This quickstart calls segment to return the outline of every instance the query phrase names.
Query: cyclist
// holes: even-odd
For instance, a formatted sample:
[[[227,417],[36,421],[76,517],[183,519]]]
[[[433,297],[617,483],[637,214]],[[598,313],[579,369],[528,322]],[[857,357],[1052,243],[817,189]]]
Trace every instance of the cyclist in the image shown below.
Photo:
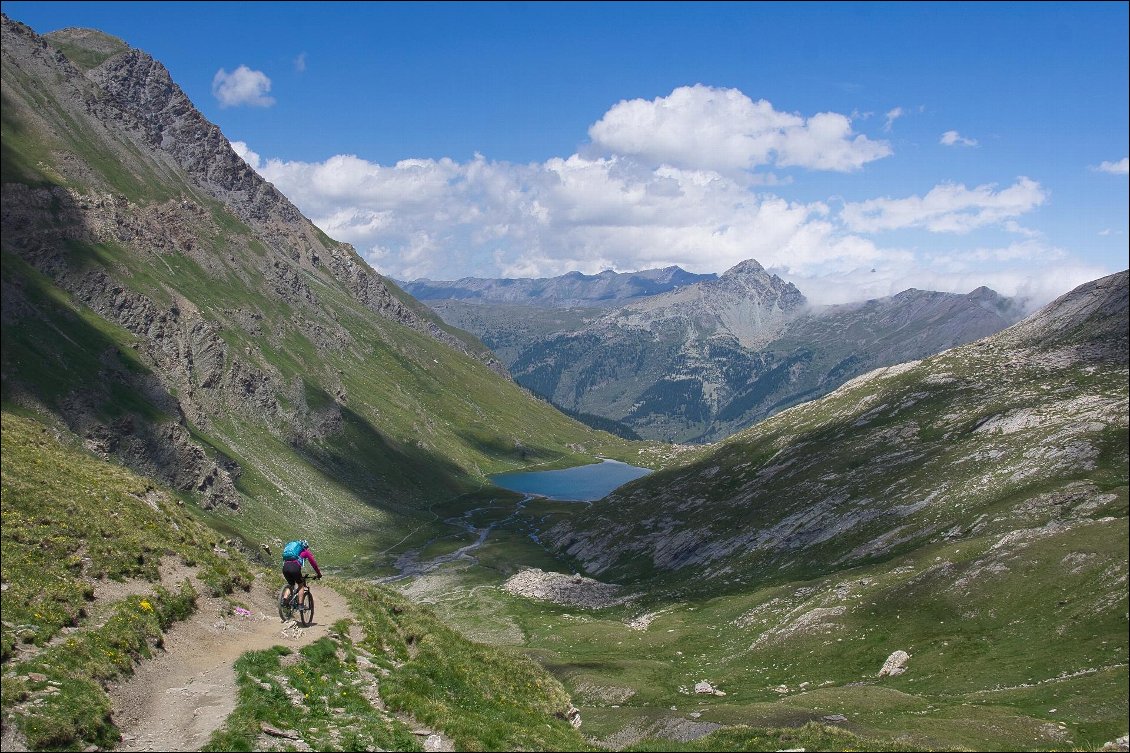
[[[322,578],[320,570],[309,548],[309,542],[303,539],[289,542],[283,549],[283,561],[282,572],[291,589],[293,595],[298,588],[294,603],[300,604],[306,588],[306,578],[303,574],[303,568],[304,560],[310,563],[316,574],[316,578]]]

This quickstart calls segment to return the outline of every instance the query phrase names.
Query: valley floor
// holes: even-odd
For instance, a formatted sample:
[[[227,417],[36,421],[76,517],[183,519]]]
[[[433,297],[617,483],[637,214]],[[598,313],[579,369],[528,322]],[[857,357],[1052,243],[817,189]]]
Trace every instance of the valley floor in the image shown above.
[[[521,649],[551,671],[568,688],[584,719],[581,731],[593,746],[628,750],[724,749],[751,744],[828,750],[867,742],[871,750],[1076,750],[1125,750],[1128,671],[1125,640],[1093,640],[1086,651],[1065,648],[1053,657],[1025,642],[1020,622],[1051,617],[1016,611],[1019,622],[997,624],[993,603],[973,591],[964,616],[949,602],[915,604],[915,585],[968,573],[984,584],[1013,577],[987,561],[1012,555],[989,540],[940,546],[921,555],[832,577],[765,588],[701,589],[668,594],[646,594],[574,575],[568,565],[549,557],[528,528],[561,503],[523,500],[519,505],[499,499],[497,509],[483,506],[458,521],[460,529],[413,552],[410,578],[389,578],[389,584],[477,641]],[[1055,562],[1084,544],[1065,532],[1057,542],[1021,542],[1032,560]],[[1126,538],[1114,520],[1094,523],[1092,543],[1105,541],[1097,557],[1114,557]],[[900,649],[910,653],[908,670],[899,676],[880,677],[885,660]],[[1083,629],[1076,616],[1063,615],[1060,630]],[[754,730],[775,730],[780,736],[753,743]],[[731,737],[735,730],[747,729],[745,743]],[[807,728],[790,744],[787,731]],[[1092,626],[1110,639],[1109,626]],[[1028,577],[1017,570],[1017,587]],[[712,690],[695,690],[704,681]]]

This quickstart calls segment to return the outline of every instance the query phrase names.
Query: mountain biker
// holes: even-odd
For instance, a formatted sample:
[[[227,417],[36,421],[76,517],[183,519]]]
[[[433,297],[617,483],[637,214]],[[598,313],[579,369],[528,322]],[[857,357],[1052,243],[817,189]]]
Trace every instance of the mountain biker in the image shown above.
[[[306,588],[306,577],[302,574],[304,561],[309,561],[316,574],[316,578],[322,578],[320,570],[309,548],[309,542],[304,539],[290,542],[283,548],[283,561],[282,572],[293,593],[296,586],[298,590],[295,602],[300,604]]]

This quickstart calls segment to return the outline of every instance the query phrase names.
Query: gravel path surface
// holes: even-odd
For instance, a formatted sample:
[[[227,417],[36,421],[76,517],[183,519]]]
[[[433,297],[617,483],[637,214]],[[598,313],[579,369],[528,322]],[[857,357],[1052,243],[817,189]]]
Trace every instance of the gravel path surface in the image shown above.
[[[124,735],[119,751],[198,751],[235,708],[237,696],[236,674],[232,665],[242,653],[282,644],[296,649],[327,635],[334,622],[352,616],[343,597],[329,587],[315,586],[315,623],[304,629],[293,622],[282,623],[277,614],[276,596],[283,580],[276,583],[269,579],[257,581],[251,592],[237,597],[252,614],[225,614],[227,607],[221,599],[200,597],[197,612],[191,619],[175,624],[164,637],[165,653],[138,666],[132,677],[110,689],[114,720]]]

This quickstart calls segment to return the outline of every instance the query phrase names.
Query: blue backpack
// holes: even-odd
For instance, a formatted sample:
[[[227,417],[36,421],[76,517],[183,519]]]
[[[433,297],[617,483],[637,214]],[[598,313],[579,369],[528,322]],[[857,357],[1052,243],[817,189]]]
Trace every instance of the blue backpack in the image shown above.
[[[288,561],[299,560],[302,549],[301,541],[292,541],[287,543],[282,552],[283,560]]]

